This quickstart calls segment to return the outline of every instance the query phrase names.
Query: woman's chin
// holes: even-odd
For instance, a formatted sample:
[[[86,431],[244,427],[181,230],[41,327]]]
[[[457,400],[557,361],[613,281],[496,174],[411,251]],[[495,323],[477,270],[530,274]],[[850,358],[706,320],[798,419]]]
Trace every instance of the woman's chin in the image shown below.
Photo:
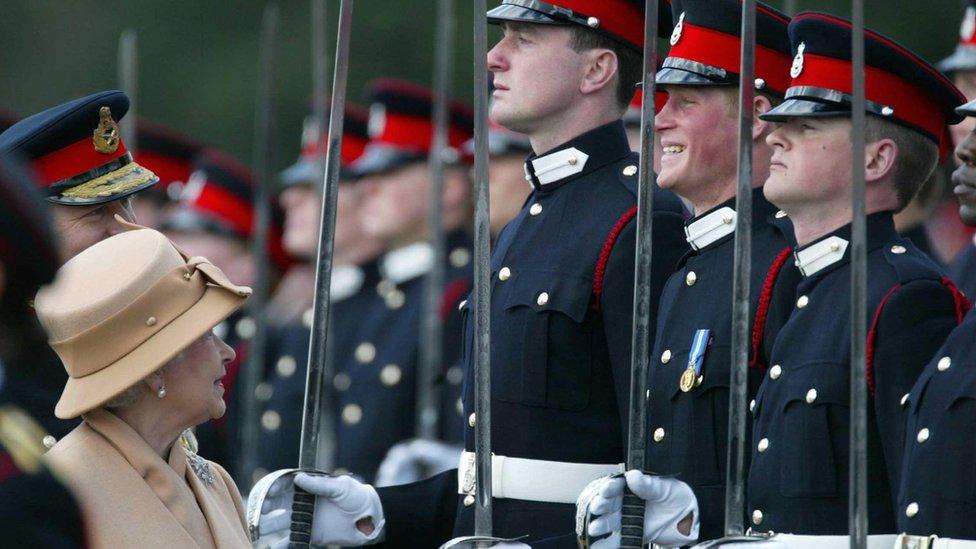
[[[210,409],[210,419],[219,419],[223,417],[226,411],[226,405],[222,399],[219,399],[219,401],[213,404]]]

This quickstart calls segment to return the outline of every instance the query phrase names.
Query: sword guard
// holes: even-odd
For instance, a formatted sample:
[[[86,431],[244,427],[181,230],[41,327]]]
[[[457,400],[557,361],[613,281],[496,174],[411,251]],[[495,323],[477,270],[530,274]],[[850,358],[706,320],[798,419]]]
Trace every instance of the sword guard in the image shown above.
[[[293,477],[300,473],[304,473],[316,475],[328,475],[328,473],[315,469],[288,468],[276,471],[264,476],[255,484],[247,498],[246,511],[246,520],[248,528],[248,532],[252,542],[257,541],[260,537],[260,528],[261,512],[265,501],[268,497],[270,489],[279,479],[289,476]],[[292,532],[296,530],[295,517],[295,512],[309,514],[309,520],[307,529],[298,525],[299,530],[307,530],[306,536],[310,535],[311,529],[311,516],[314,509],[314,496],[306,494],[295,486],[295,501],[303,501],[302,507],[292,506],[293,512]],[[299,498],[300,493],[304,494],[303,498]],[[304,500],[310,497],[310,503]],[[307,540],[304,545],[307,547]]]
[[[439,547],[439,549],[475,549],[485,544],[489,547],[502,543],[518,542],[524,539],[526,536],[514,538],[503,538],[488,536],[462,536],[450,540]]]

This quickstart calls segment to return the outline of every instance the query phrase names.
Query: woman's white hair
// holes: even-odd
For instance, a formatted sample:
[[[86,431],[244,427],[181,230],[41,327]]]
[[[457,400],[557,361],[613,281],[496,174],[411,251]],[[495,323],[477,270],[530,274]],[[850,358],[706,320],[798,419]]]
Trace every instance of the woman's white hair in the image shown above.
[[[171,366],[185,359],[186,353],[183,350],[161,367],[152,373],[145,377],[105,403],[103,407],[107,409],[118,409],[127,407],[137,400],[140,395],[145,389],[144,382],[149,379],[155,376],[161,376]]]

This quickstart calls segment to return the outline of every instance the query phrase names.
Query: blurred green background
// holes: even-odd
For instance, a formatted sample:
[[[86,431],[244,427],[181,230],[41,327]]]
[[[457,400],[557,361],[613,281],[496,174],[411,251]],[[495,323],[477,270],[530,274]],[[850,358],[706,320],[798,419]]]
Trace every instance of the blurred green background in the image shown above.
[[[256,0],[227,1],[197,0],[1,0],[0,5],[0,108],[25,116],[74,97],[116,86],[117,43],[121,31],[134,28],[138,37],[140,115],[176,128],[250,163],[253,154],[255,93],[258,75],[258,33],[264,2]],[[431,85],[436,0],[360,0],[355,4],[348,98],[362,103],[365,84],[374,77],[393,76]],[[298,153],[301,124],[311,90],[309,2],[305,0],[282,0],[275,104],[278,111],[274,168],[285,167]],[[963,11],[961,0],[865,0],[867,26],[891,36],[934,62],[953,51]],[[469,102],[472,94],[471,1],[457,0],[453,95]],[[818,10],[843,15],[849,14],[849,0],[798,0],[792,3],[800,10]],[[334,49],[335,16],[340,0],[328,0],[330,19],[329,49]],[[772,0],[769,4],[782,9],[783,0]]]

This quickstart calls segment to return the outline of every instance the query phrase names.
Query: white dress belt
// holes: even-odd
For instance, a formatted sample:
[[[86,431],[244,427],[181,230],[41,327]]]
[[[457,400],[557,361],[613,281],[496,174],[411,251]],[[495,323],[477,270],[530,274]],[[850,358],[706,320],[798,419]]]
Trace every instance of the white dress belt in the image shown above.
[[[847,535],[825,536],[782,534],[777,534],[764,541],[748,542],[735,542],[723,543],[720,547],[724,549],[846,549],[851,546]],[[940,538],[936,536],[917,536],[902,534],[867,535],[867,549],[976,549],[976,541],[945,538]]]
[[[598,464],[562,462],[509,457],[492,454],[492,497],[502,499],[514,499],[539,502],[575,504],[580,493],[592,481],[605,476],[625,472],[624,464]],[[473,495],[475,491],[476,467],[476,454],[469,452],[462,452],[459,464],[458,477],[458,493]]]

